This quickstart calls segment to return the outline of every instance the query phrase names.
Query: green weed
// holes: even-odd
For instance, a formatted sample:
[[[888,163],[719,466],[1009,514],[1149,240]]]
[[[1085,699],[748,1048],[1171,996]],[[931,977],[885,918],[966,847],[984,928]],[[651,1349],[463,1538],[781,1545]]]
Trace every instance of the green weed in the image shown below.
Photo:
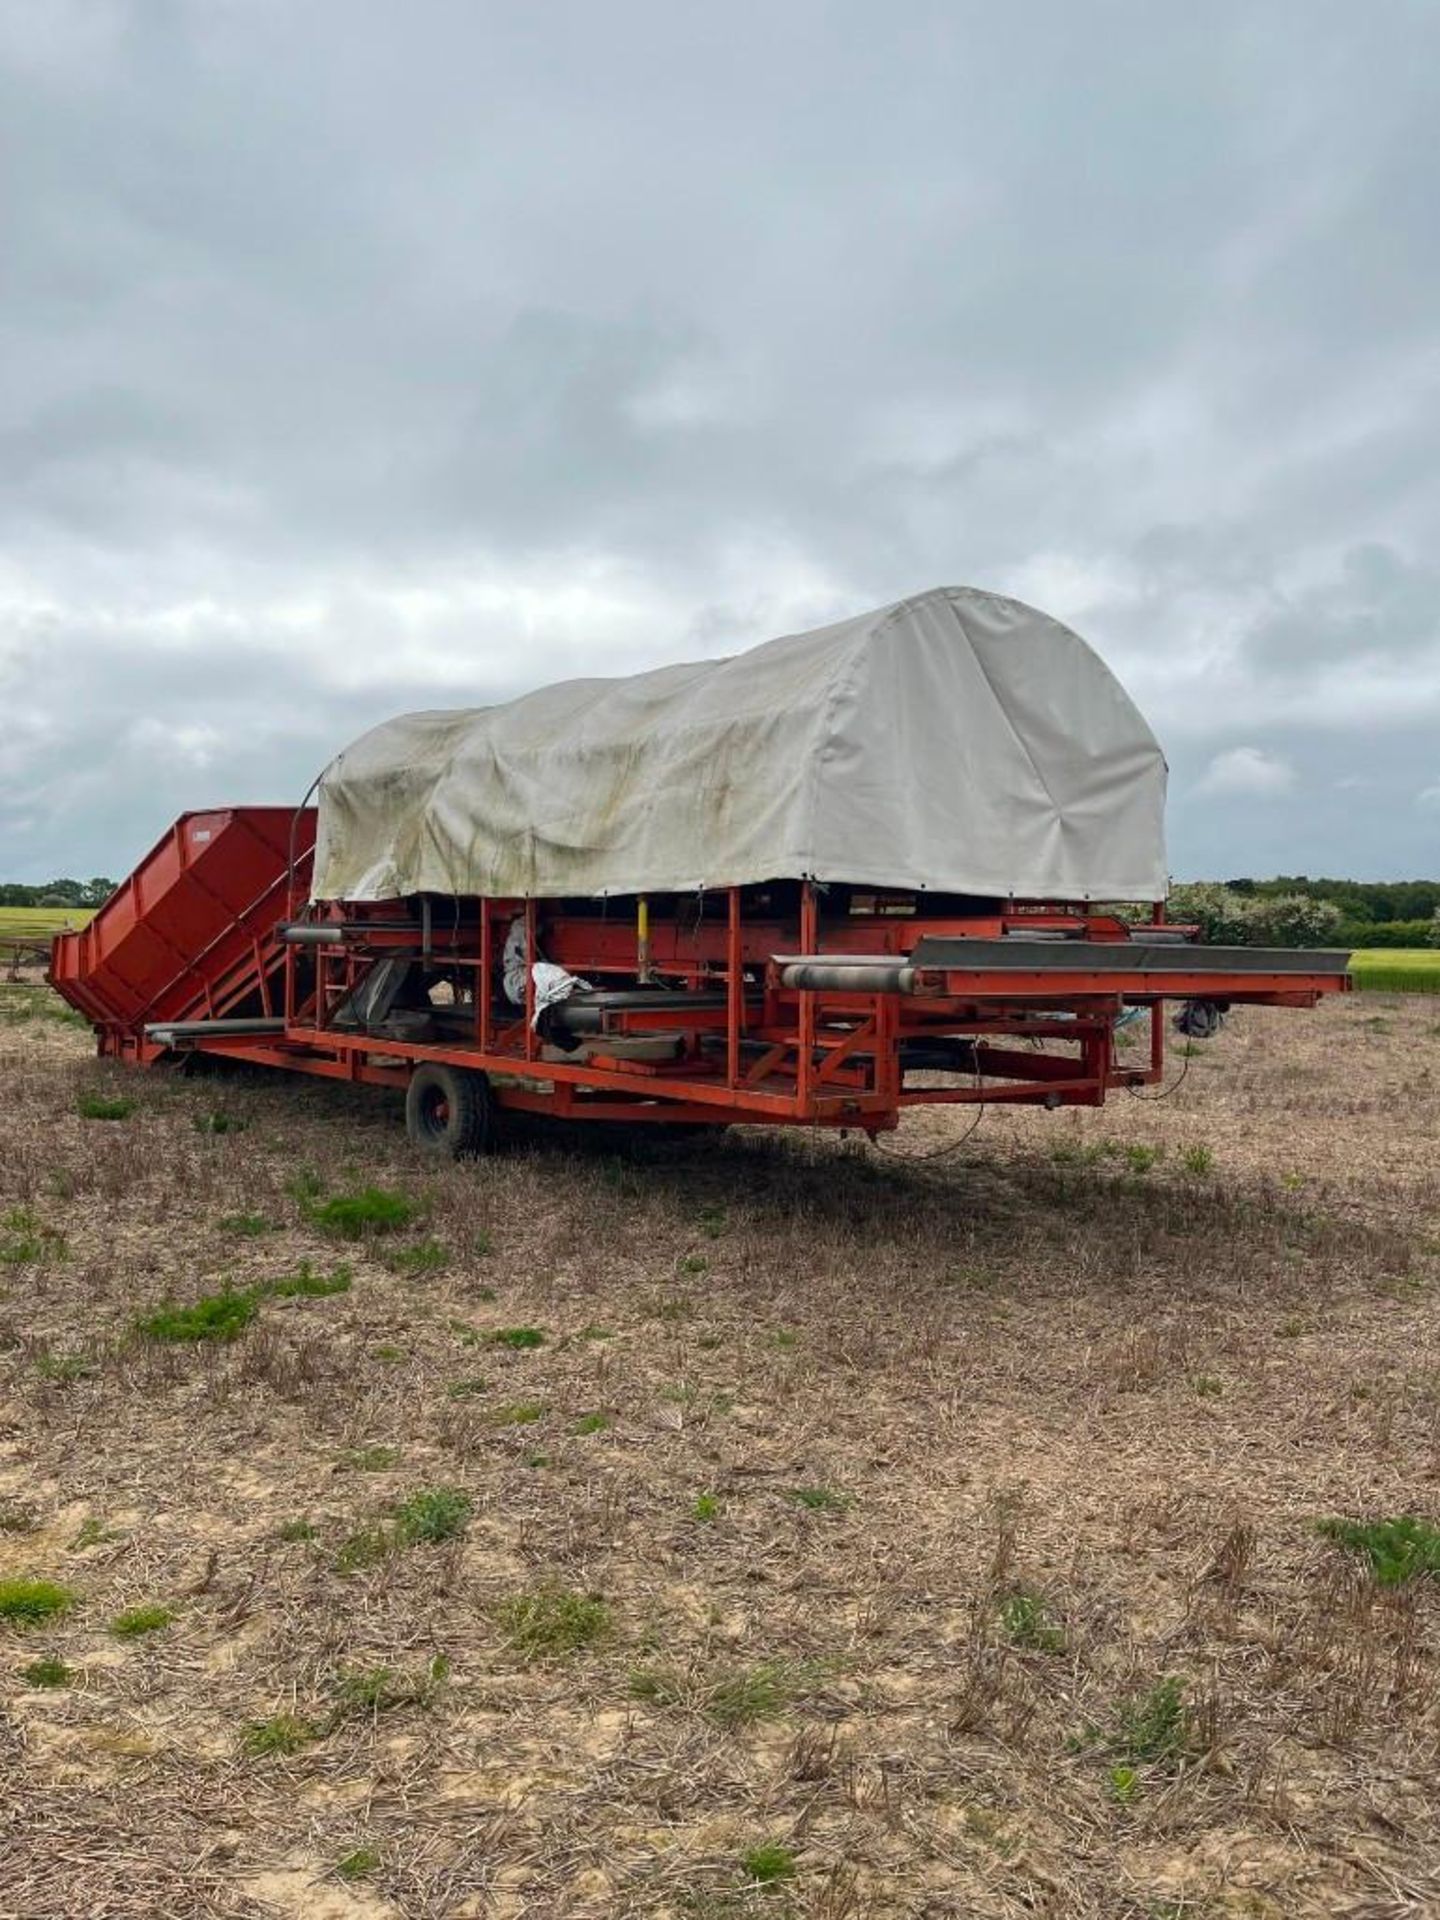
[[[203,1296],[188,1307],[166,1306],[136,1320],[136,1330],[147,1338],[162,1342],[230,1342],[247,1328],[258,1312],[258,1303],[254,1293],[246,1291],[226,1291],[217,1295]]]
[[[34,1661],[21,1670],[20,1678],[28,1685],[37,1688],[60,1688],[69,1685],[74,1677],[73,1671],[64,1661],[54,1657],[46,1657]]]
[[[309,1542],[317,1538],[318,1530],[312,1522],[304,1518],[297,1518],[283,1522],[277,1531],[277,1537],[283,1542],[289,1544]]]
[[[121,1097],[111,1097],[95,1094],[81,1094],[77,1101],[77,1111],[82,1118],[100,1121],[118,1122],[128,1118],[135,1108],[134,1100]]]
[[[335,1871],[343,1879],[349,1881],[363,1879],[377,1872],[383,1863],[379,1851],[370,1847],[360,1847],[336,1863]]]
[[[750,1667],[723,1671],[710,1679],[700,1702],[707,1716],[723,1727],[733,1728],[776,1717],[793,1701],[803,1682],[803,1674],[799,1668],[784,1662],[762,1662]]]
[[[262,1215],[251,1213],[239,1213],[222,1217],[218,1223],[221,1231],[234,1236],[251,1238],[260,1237],[272,1231],[272,1226]]]
[[[348,1292],[353,1285],[353,1273],[348,1265],[340,1264],[329,1274],[316,1273],[307,1260],[295,1272],[264,1284],[262,1291],[269,1296],[279,1298],[302,1297],[327,1297]]]
[[[310,1218],[320,1230],[340,1239],[355,1241],[403,1230],[413,1222],[420,1210],[418,1204],[403,1194],[392,1190],[370,1187],[314,1204]]]
[[[388,1557],[394,1548],[395,1542],[389,1530],[376,1524],[357,1531],[346,1538],[338,1550],[335,1563],[337,1571],[346,1573],[377,1565]]]
[[[708,1524],[717,1519],[721,1511],[721,1500],[713,1494],[705,1493],[697,1497],[692,1508],[692,1518],[699,1522]]]
[[[786,1497],[795,1504],[809,1511],[837,1513],[845,1511],[850,1503],[849,1496],[822,1486],[802,1486],[786,1490]]]
[[[576,1421],[572,1430],[576,1435],[583,1436],[605,1431],[611,1424],[610,1418],[605,1413],[597,1411],[583,1415]]]
[[[447,1387],[447,1397],[457,1400],[478,1397],[487,1391],[490,1383],[485,1379],[476,1377],[457,1380]]]
[[[1197,1144],[1184,1149],[1181,1156],[1181,1164],[1186,1173],[1196,1176],[1208,1175],[1213,1169],[1215,1159],[1212,1151],[1207,1145]]]
[[[140,1605],[124,1610],[110,1621],[109,1632],[117,1638],[137,1638],[162,1630],[176,1618],[174,1610],[158,1603]]]
[[[67,1250],[64,1234],[43,1224],[33,1210],[27,1207],[14,1207],[0,1215],[0,1265],[37,1264],[64,1258]]]
[[[1107,1773],[1107,1789],[1113,1799],[1121,1806],[1130,1806],[1138,1796],[1141,1784],[1140,1776],[1136,1768],[1121,1763],[1110,1767]]]
[[[385,1263],[389,1270],[400,1275],[416,1276],[438,1272],[446,1266],[449,1255],[444,1245],[431,1237],[407,1247],[397,1249],[388,1256]]]
[[[99,1518],[92,1515],[85,1519],[70,1542],[67,1550],[71,1552],[84,1551],[91,1547],[109,1542],[119,1537],[115,1532],[106,1528]]]
[[[746,1852],[740,1859],[741,1870],[747,1878],[761,1885],[769,1885],[793,1878],[797,1870],[796,1856],[788,1847],[775,1843],[764,1843]]]
[[[382,1713],[410,1705],[428,1706],[449,1674],[450,1664],[446,1656],[436,1656],[420,1672],[409,1672],[384,1665],[369,1669],[357,1669],[341,1675],[334,1686],[333,1724],[355,1716],[377,1717]]]
[[[461,1536],[468,1525],[472,1510],[472,1501],[465,1492],[452,1486],[418,1491],[394,1509],[395,1527],[399,1544],[406,1545],[418,1542],[438,1543]]]
[[[531,1326],[518,1326],[492,1330],[488,1336],[489,1343],[517,1351],[532,1350],[544,1345],[546,1336],[542,1329]]]
[[[1377,1582],[1388,1589],[1402,1586],[1419,1574],[1440,1575],[1440,1527],[1415,1517],[1403,1517],[1366,1523],[1335,1519],[1321,1522],[1318,1529],[1323,1535],[1366,1559]]]
[[[572,1653],[592,1645],[607,1636],[612,1626],[609,1605],[599,1596],[548,1584],[510,1599],[497,1608],[497,1620],[521,1656],[530,1659],[550,1658]]]
[[[1041,1596],[1018,1588],[1002,1598],[999,1605],[1001,1623],[1007,1636],[1015,1645],[1034,1651],[1054,1654],[1065,1651],[1067,1641],[1063,1629],[1052,1620]]]
[[[638,1668],[632,1671],[629,1680],[629,1690],[632,1697],[647,1704],[670,1707],[682,1704],[689,1698],[691,1690],[685,1678],[669,1669]]]
[[[118,1540],[122,1537],[113,1526],[107,1526],[97,1514],[89,1513],[75,1531],[75,1536],[65,1551],[69,1553],[83,1553],[89,1548],[101,1548],[113,1540]]]
[[[196,1131],[213,1135],[224,1135],[248,1130],[249,1122],[239,1117],[218,1111],[193,1117]]]
[[[98,1370],[95,1360],[83,1354],[71,1352],[57,1353],[45,1348],[37,1354],[35,1360],[35,1371],[41,1379],[63,1383],[93,1376]]]
[[[491,1416],[498,1425],[519,1425],[532,1424],[542,1419],[545,1409],[541,1403],[528,1402],[501,1406],[494,1409]]]
[[[1111,1746],[1128,1760],[1135,1762],[1161,1762],[1178,1760],[1190,1744],[1188,1722],[1184,1699],[1184,1681],[1178,1676],[1164,1676],[1144,1693],[1122,1702],[1117,1710],[1117,1734]]]
[[[263,1720],[252,1722],[242,1731],[241,1749],[248,1757],[261,1758],[293,1755],[320,1737],[320,1729],[291,1712],[281,1712]]]
[[[56,1583],[42,1579],[13,1578],[0,1581],[0,1618],[24,1625],[34,1624],[64,1614],[73,1603],[74,1596],[68,1589]]]

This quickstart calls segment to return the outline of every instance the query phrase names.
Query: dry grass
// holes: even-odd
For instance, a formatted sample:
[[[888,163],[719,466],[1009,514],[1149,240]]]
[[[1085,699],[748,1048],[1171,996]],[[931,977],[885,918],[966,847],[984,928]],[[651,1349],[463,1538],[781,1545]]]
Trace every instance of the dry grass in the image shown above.
[[[991,1114],[955,1158],[908,1165],[841,1142],[754,1137],[637,1152],[549,1144],[438,1172],[410,1159],[392,1102],[314,1083],[115,1075],[88,1058],[86,1035],[44,1018],[0,1023],[0,1211],[16,1208],[35,1254],[0,1269],[0,1578],[54,1580],[75,1595],[63,1616],[0,1626],[0,1912],[32,1920],[455,1917],[892,1920],[1425,1915],[1440,1901],[1440,1582],[1425,1573],[1387,1588],[1317,1522],[1440,1512],[1440,1047],[1433,1004],[1365,996],[1315,1015],[1239,1014],[1165,1102],[1119,1099],[1097,1115]],[[336,1267],[316,1203],[375,1187],[414,1201],[413,1225],[345,1246],[348,1291],[286,1291],[287,1277]],[[242,1291],[260,1304],[232,1341],[163,1342],[136,1331],[147,1315]],[[901,1129],[896,1152],[937,1146],[969,1123],[932,1112]],[[116,1638],[110,1623],[141,1603],[173,1615],[161,1631]],[[82,1120],[82,1095],[135,1099],[123,1125]],[[26,1681],[39,1662],[64,1661],[68,1686]],[[195,1124],[219,1104],[240,1124],[219,1134]]]

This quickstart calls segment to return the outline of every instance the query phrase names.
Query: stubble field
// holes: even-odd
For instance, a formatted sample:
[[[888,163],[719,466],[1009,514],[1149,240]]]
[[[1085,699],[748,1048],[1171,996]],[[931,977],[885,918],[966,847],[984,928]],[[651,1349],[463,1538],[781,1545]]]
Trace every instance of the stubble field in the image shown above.
[[[1374,1916],[1440,1911],[1440,1582],[1417,1559],[1386,1583],[1321,1522],[1440,1518],[1440,1027],[1434,1002],[1359,995],[1314,1014],[1253,1012],[1189,1058],[1166,1101],[1118,1098],[1098,1114],[990,1114],[951,1157],[884,1158],[867,1146],[738,1136],[620,1155],[604,1144],[531,1144],[479,1164],[432,1171],[412,1158],[391,1103],[316,1082],[121,1074],[36,984],[0,987],[0,1916],[387,1920],[1020,1920],[1020,1916]],[[971,1118],[926,1114],[890,1145],[918,1156],[953,1142]]]

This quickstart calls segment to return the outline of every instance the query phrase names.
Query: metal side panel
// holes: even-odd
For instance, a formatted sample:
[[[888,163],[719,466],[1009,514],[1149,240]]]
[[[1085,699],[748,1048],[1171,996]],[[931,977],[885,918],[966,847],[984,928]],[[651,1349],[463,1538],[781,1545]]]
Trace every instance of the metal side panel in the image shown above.
[[[182,815],[82,929],[56,940],[52,969],[56,990],[93,1019],[97,1007],[107,1022],[138,1035],[141,1025],[227,1012],[240,993],[258,984],[275,924],[284,910],[292,833],[297,867],[309,857],[314,831],[314,809],[241,806]]]

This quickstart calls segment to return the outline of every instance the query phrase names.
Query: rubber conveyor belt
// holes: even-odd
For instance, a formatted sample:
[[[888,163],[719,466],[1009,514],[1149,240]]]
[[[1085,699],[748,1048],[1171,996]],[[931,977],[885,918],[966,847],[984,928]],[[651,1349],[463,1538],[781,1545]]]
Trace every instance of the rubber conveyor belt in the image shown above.
[[[1238,996],[1252,983],[1263,983],[1261,991],[1278,991],[1274,983],[1294,980],[1303,987],[1322,981],[1344,982],[1350,954],[1341,950],[1292,950],[1203,945],[1162,936],[1156,938],[1108,941],[1018,937],[988,938],[922,937],[909,956],[832,954],[775,955],[782,985],[790,990],[909,994],[924,990],[923,974],[1013,976],[1018,989],[1033,993],[1033,980],[1040,976],[1074,990],[1106,991],[1123,982],[1122,991],[1144,993],[1152,985],[1159,997],[1188,997],[1201,981],[1206,992],[1223,997],[1227,979]]]
[[[1106,975],[1192,975],[1197,974],[1345,976],[1350,958],[1349,951],[1275,949],[1133,939],[1118,941],[1069,940],[1051,941],[1009,937],[991,940],[933,937],[920,939],[910,958],[915,968],[951,972],[1024,972],[1085,975],[1102,982]]]

